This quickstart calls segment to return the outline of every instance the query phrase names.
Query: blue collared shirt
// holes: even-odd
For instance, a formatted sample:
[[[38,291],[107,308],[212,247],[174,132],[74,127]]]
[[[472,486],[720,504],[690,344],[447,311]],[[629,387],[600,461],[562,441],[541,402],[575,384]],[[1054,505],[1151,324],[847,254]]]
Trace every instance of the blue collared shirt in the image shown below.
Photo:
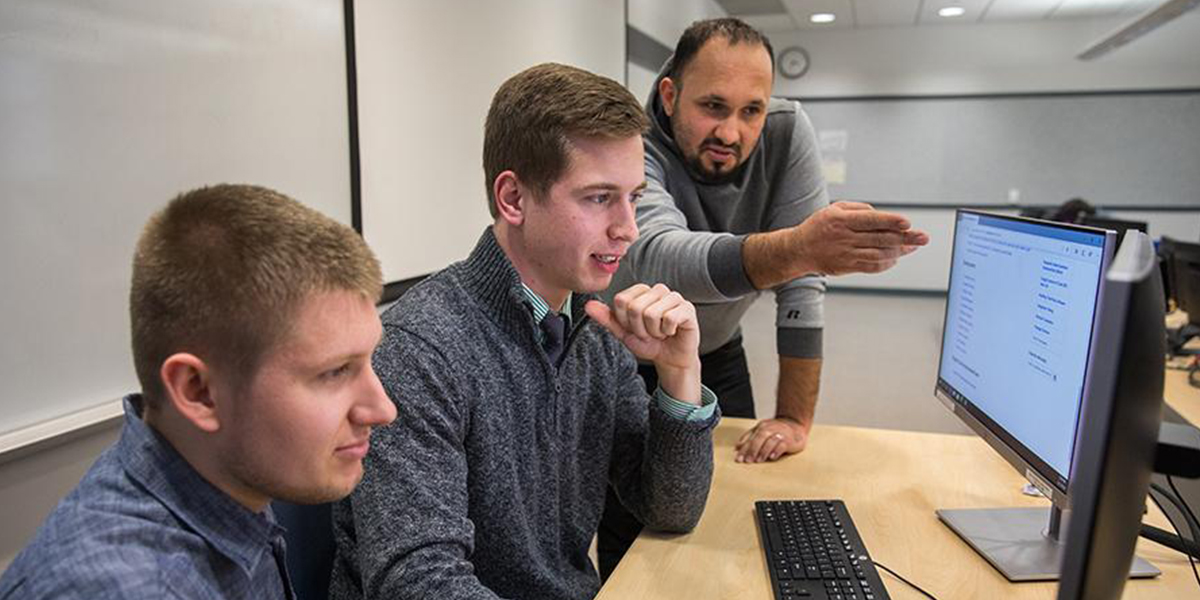
[[[294,598],[284,567],[283,528],[276,524],[269,509],[261,514],[249,510],[206,481],[170,444],[139,418],[140,396],[125,397],[125,418],[120,440],[101,455],[78,486],[61,502],[0,579],[0,600],[55,598],[118,598],[261,599]]]
[[[660,387],[656,388],[653,397],[657,405],[667,414],[679,420],[694,421],[705,421],[711,418],[717,407],[717,395],[711,390],[702,384],[701,389],[701,405],[695,405],[681,401],[668,394]],[[534,322],[540,322],[552,309],[549,304],[527,285],[522,282],[522,291],[533,314]],[[572,318],[569,310],[563,312],[563,308],[571,306],[572,293],[569,293],[564,303],[556,312],[565,318],[568,332],[572,325]],[[541,344],[544,334],[540,328],[534,328],[535,335]]]

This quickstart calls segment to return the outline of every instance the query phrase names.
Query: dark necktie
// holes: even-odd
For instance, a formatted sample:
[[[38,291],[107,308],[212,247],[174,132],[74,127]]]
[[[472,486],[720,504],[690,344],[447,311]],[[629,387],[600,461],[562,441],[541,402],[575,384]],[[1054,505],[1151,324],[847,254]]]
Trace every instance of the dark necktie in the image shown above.
[[[544,334],[543,347],[552,364],[557,366],[564,349],[564,345],[566,329],[566,319],[563,315],[549,311],[539,324]]]

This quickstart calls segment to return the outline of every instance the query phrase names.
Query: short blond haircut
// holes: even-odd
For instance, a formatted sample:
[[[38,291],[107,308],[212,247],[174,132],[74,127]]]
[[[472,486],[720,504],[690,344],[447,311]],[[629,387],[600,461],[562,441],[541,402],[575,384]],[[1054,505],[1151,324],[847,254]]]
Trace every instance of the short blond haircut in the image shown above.
[[[146,223],[134,255],[130,303],[133,357],[137,374],[149,407],[154,408],[166,393],[159,373],[164,360],[177,352],[189,352],[229,370],[240,386],[250,380],[264,354],[282,338],[303,301],[313,293],[327,291],[356,291],[375,302],[383,291],[380,264],[360,236],[350,228],[278,192],[258,186],[222,184],[180,194]]]
[[[497,216],[493,185],[500,173],[511,170],[527,185],[543,196],[566,171],[569,165],[570,139],[574,137],[622,139],[643,134],[649,127],[648,117],[630,92],[614,80],[574,67],[553,63],[544,63],[522,71],[504,82],[494,96],[486,119],[483,160],[490,211],[493,218]]]

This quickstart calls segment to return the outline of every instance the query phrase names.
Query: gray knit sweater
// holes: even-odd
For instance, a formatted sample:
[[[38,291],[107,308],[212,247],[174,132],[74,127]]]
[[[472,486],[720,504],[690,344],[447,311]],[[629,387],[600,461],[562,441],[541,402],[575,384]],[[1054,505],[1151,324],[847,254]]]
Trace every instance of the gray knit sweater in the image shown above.
[[[623,502],[650,528],[683,533],[695,527],[704,509],[712,474],[712,429],[719,417],[700,422],[676,420],[662,412],[646,394],[632,354],[581,310],[588,297],[575,293],[572,308],[575,324],[557,371],[536,341],[532,315],[522,296],[519,277],[488,228],[470,257],[424,280],[384,314],[384,338],[374,357],[374,366],[400,413],[392,425],[375,430],[362,484],[335,508],[336,561],[331,586],[331,598],[469,598],[584,599],[595,595],[600,583],[586,552],[599,523],[606,483],[613,482]]]

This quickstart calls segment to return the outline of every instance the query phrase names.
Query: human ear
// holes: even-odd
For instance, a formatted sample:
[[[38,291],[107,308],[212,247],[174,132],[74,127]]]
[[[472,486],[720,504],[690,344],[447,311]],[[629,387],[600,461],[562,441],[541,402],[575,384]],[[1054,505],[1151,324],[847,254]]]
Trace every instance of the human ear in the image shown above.
[[[514,226],[520,226],[524,220],[524,201],[529,195],[529,190],[520,181],[514,171],[508,170],[499,174],[494,182],[493,190],[497,211],[497,217]]]
[[[213,390],[210,367],[201,358],[189,353],[177,353],[165,359],[160,370],[160,375],[165,391],[164,403],[169,404],[188,421],[201,430],[210,433],[218,431],[220,427]]]
[[[678,90],[673,80],[669,77],[664,77],[659,81],[658,90],[661,104],[665,113],[669,117],[673,116],[677,97]]]

